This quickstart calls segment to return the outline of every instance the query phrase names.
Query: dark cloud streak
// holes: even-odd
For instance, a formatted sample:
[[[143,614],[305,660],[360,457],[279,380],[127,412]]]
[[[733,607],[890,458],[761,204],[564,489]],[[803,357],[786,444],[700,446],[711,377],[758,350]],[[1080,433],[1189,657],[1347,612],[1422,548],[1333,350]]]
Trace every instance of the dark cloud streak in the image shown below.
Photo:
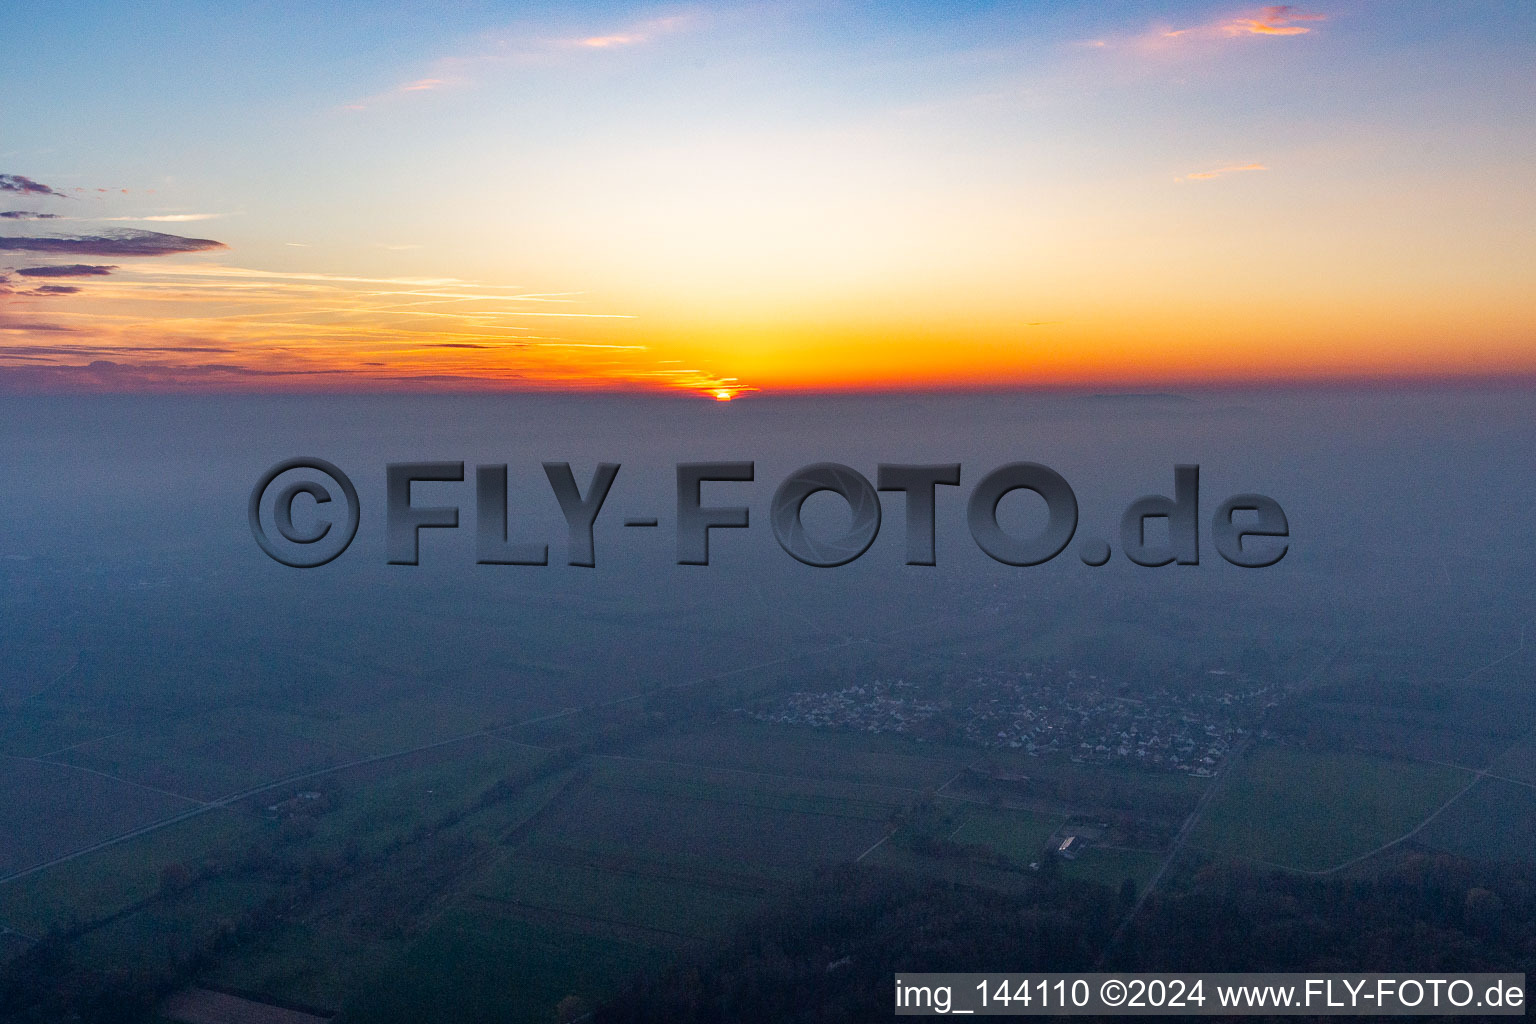
[[[33,332],[75,333],[75,329],[71,327],[52,324],[20,322],[10,322],[0,321],[0,331]]]
[[[68,198],[65,194],[56,190],[51,187],[21,175],[0,174],[0,192],[7,192],[26,195],[34,195],[53,196],[61,198]]]
[[[27,277],[67,277],[106,276],[116,269],[117,265],[101,265],[68,264],[62,265],[20,268],[15,273]]]
[[[224,243],[209,239],[190,238],[171,234],[135,229],[122,229],[95,235],[54,236],[0,236],[0,251],[117,256],[156,256],[221,249],[228,248]]]
[[[0,347],[0,394],[149,392],[153,393],[192,392],[205,393],[211,389],[229,392],[353,391],[360,387],[399,391],[426,387],[455,392],[491,392],[539,384],[512,372],[494,379],[451,373],[427,373],[399,377],[361,373],[347,369],[262,369],[238,364],[122,362],[99,357],[86,364],[41,362],[46,359],[72,356],[89,358],[94,354],[83,347],[51,350],[42,346],[10,349],[17,363],[5,365],[5,349]],[[117,348],[112,354],[132,351]]]
[[[43,346],[38,345],[0,346],[0,358],[49,356],[102,357],[125,353],[171,354],[186,353],[211,354],[229,354],[236,351],[228,347],[218,346],[126,346],[70,345]]]
[[[18,358],[29,360],[27,364],[6,366],[0,361],[0,394],[49,393],[202,392],[210,388],[240,391],[255,389],[267,390],[284,381],[297,387],[303,383],[346,379],[351,371],[323,369],[266,370],[240,365],[205,363],[188,364],[126,363],[97,358],[86,365],[30,362],[38,353],[30,351],[18,353]],[[313,390],[315,384],[311,383],[304,390]]]

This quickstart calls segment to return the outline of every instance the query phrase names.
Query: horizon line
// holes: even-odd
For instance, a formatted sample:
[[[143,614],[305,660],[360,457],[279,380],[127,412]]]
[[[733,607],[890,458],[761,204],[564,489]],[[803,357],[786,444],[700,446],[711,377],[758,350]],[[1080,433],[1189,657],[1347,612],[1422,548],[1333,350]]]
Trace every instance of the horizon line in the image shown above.
[[[1157,380],[1067,380],[1024,382],[929,381],[907,385],[883,383],[868,385],[790,385],[743,388],[722,401],[713,388],[650,386],[604,382],[531,383],[492,379],[478,382],[457,378],[436,383],[418,378],[392,380],[373,378],[337,387],[334,376],[325,385],[306,387],[289,382],[264,386],[246,381],[194,382],[170,381],[134,386],[92,386],[86,382],[9,385],[6,370],[35,368],[0,367],[0,394],[9,397],[170,396],[452,396],[539,395],[661,398],[673,397],[722,403],[779,397],[826,398],[1049,394],[1127,398],[1177,398],[1186,393],[1273,391],[1505,389],[1517,390],[1536,386],[1536,370],[1464,372],[1289,374],[1266,377],[1188,377]],[[83,370],[87,365],[56,365],[58,369]]]

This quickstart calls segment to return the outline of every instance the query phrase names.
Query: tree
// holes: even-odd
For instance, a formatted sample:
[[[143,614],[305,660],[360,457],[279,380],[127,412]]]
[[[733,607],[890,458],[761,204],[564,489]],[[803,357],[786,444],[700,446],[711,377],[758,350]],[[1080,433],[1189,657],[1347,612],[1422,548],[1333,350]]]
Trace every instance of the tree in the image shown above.
[[[1487,888],[1473,887],[1467,891],[1464,902],[1464,919],[1467,926],[1475,931],[1487,931],[1496,926],[1503,910],[1503,902],[1497,894]]]
[[[583,997],[575,994],[570,994],[560,1000],[555,1009],[555,1018],[558,1024],[573,1024],[591,1015],[591,1007]]]

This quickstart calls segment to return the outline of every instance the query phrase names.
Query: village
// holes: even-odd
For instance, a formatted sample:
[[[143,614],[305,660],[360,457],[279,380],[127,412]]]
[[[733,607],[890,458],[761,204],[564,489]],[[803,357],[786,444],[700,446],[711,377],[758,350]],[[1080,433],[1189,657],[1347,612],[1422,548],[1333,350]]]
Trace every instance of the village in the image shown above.
[[[803,691],[786,695],[744,712],[761,721],[821,728],[907,735],[920,742],[941,742],[1014,749],[1035,756],[1065,757],[1080,763],[1121,763],[1206,777],[1213,776],[1232,746],[1253,730],[1262,711],[1276,702],[1272,687],[1243,682],[1219,669],[1179,690],[1168,686],[1134,687],[1079,670],[1036,669],[986,672],[919,683],[905,679],[873,681],[830,691]]]

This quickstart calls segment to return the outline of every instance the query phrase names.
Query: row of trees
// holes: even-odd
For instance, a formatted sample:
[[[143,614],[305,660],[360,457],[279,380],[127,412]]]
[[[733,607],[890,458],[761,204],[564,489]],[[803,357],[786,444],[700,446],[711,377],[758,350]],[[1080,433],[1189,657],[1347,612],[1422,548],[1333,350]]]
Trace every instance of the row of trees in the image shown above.
[[[1413,855],[1368,879],[1317,878],[1218,864],[1198,872],[1189,890],[1153,896],[1115,949],[1105,949],[1116,924],[1135,895],[1134,885],[1118,892],[1042,870],[1030,892],[1007,896],[855,864],[830,870],[791,898],[746,923],[731,941],[708,958],[640,980],[595,1013],[596,1024],[771,1024],[818,1024],[836,1021],[887,1019],[892,1011],[891,982],[894,972],[1093,970],[1190,971],[1520,971],[1536,975],[1536,867],[1497,865],[1438,855]]]

